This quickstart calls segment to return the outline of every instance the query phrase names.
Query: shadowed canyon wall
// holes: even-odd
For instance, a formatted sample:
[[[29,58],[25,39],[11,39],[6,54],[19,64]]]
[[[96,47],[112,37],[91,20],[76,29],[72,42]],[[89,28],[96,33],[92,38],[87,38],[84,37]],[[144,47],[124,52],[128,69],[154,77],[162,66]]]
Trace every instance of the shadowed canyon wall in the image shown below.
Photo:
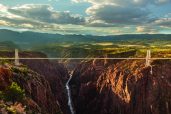
[[[95,60],[97,61],[83,63],[78,66],[74,72],[70,84],[72,92],[73,102],[76,114],[170,114],[171,112],[171,61],[153,61],[152,66],[153,64],[153,75],[150,74],[150,68],[145,66],[145,61],[141,60],[132,60],[114,61],[110,61],[106,62],[101,60]]]

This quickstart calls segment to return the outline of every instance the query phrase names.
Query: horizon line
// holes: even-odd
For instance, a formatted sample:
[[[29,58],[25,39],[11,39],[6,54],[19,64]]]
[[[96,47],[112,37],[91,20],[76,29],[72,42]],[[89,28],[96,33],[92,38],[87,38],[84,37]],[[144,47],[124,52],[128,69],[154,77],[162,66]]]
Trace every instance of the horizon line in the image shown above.
[[[69,33],[64,33],[66,34],[62,33],[61,33],[54,32],[56,33],[52,32],[48,31],[50,32],[46,31],[42,32],[42,31],[27,30],[13,29],[4,28],[0,28],[0,30],[9,30],[10,31],[23,33],[26,32],[40,33],[44,34],[42,33],[47,34],[51,34],[66,35],[81,35],[86,36],[84,35],[97,36],[114,36],[129,35],[171,35],[171,33],[130,33],[116,34],[109,34],[103,35],[89,34],[83,34]]]

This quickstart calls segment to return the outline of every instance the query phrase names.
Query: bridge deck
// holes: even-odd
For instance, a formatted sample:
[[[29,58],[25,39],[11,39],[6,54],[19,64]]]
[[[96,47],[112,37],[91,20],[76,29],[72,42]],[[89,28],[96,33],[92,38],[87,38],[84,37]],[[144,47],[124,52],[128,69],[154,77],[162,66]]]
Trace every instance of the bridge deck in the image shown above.
[[[64,60],[68,59],[73,60],[91,60],[92,59],[103,60],[107,59],[108,60],[125,60],[123,59],[128,60],[145,60],[148,58],[18,58],[16,59],[23,60]],[[149,58],[149,60],[170,60],[171,58]],[[2,57],[4,58],[0,58],[0,60],[14,60],[17,58],[8,58]]]

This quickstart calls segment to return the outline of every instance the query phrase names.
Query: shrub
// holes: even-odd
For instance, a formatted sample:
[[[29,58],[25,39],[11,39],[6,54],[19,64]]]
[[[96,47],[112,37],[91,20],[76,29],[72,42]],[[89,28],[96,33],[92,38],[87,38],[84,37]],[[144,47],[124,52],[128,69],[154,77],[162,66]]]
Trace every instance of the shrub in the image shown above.
[[[26,68],[22,68],[12,67],[11,70],[12,71],[19,74],[27,75],[28,71],[28,69]]]
[[[0,100],[4,99],[4,94],[1,90],[0,93]]]
[[[21,88],[17,83],[13,82],[6,90],[4,93],[4,99],[7,101],[12,101],[14,104],[16,100],[17,101],[22,102],[25,96],[25,91],[22,89]]]
[[[15,109],[14,109],[10,107],[6,107],[6,111],[7,110],[9,114],[17,114]]]

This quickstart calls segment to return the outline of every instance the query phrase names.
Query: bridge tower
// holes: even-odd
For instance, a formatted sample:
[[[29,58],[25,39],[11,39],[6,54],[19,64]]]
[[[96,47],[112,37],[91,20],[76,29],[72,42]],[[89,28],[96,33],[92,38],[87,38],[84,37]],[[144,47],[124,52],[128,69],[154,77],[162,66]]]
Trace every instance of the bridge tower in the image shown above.
[[[104,59],[104,64],[105,66],[108,62],[107,58],[108,58],[107,54],[105,54]]]
[[[146,61],[146,67],[151,67],[151,69],[150,73],[153,74],[151,62],[151,50],[147,50]]]
[[[19,53],[18,49],[15,49],[15,65],[18,66],[20,65],[19,60]]]
[[[93,66],[97,65],[96,64],[96,59],[94,59],[93,62]]]

